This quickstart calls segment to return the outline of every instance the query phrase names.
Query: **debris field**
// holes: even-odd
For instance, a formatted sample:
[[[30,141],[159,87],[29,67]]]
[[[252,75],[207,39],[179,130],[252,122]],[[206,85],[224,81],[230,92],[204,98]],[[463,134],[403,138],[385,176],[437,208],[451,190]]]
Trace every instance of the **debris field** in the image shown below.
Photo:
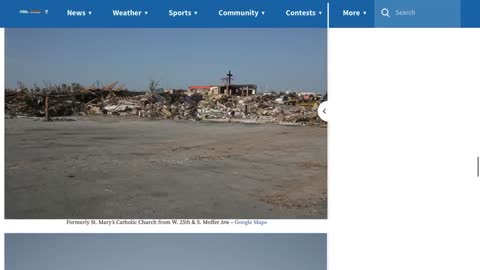
[[[87,90],[83,89],[67,90],[38,90],[23,89],[19,90],[6,90],[5,95],[5,112],[8,117],[45,117],[48,107],[48,116],[59,117],[78,115],[100,115],[133,116],[162,119],[187,120],[201,120],[262,123],[274,123],[290,125],[322,125],[327,124],[318,117],[317,110],[322,95],[311,94],[307,95],[301,95],[294,93],[272,92],[247,96],[241,96],[220,94],[216,95],[205,95],[194,93],[172,93],[138,92],[123,90],[107,90],[101,89]]]

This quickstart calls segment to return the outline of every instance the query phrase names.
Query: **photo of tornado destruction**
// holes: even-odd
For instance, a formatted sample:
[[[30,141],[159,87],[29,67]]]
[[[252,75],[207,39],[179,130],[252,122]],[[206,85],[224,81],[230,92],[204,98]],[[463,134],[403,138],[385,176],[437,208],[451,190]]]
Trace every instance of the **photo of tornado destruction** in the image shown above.
[[[203,218],[220,219],[327,219],[327,123],[319,114],[321,103],[327,101],[327,30],[318,28],[284,28],[144,29],[83,29],[79,28],[27,29],[5,29],[5,219],[74,219],[115,218],[124,219],[147,218],[172,219]]]
[[[5,270],[52,270],[69,269],[73,270],[96,269],[115,269],[119,270],[140,269],[170,269],[175,270],[194,269],[205,270],[209,269],[256,270],[289,270],[293,269],[312,270],[327,270],[327,234],[170,234],[82,234],[5,234]]]

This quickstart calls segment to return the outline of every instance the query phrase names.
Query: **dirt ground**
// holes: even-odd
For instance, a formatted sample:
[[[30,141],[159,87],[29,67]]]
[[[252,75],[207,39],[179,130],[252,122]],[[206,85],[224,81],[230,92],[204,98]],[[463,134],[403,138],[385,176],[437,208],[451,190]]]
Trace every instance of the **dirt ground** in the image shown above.
[[[236,219],[259,218],[313,218],[322,219],[327,217],[327,129],[320,127],[293,127],[265,124],[239,124],[180,121],[131,119],[116,117],[100,117],[96,118],[78,118],[74,121],[62,121],[46,122],[19,118],[5,119],[5,181],[6,219],[125,218],[228,218]]]

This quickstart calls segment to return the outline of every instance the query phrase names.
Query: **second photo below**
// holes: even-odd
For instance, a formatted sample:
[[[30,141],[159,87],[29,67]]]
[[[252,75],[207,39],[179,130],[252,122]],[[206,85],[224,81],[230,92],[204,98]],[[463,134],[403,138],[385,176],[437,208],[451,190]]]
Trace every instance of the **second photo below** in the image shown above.
[[[208,269],[255,270],[288,270],[292,269],[311,270],[327,270],[327,234],[116,234],[108,233],[106,234],[5,234],[5,270],[29,270],[33,269],[44,270],[68,269],[72,270],[95,269],[115,269],[119,270],[136,269],[160,269],[179,270],[192,269],[204,270]]]

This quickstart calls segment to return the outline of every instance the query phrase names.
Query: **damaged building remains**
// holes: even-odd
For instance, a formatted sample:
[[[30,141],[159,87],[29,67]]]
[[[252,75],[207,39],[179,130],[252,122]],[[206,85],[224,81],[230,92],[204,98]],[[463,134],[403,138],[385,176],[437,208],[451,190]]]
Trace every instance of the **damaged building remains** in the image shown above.
[[[83,87],[76,84],[30,89],[23,86],[5,91],[5,111],[7,116],[52,117],[60,117],[76,115],[109,115],[147,117],[151,118],[185,120],[204,120],[224,122],[269,123],[300,125],[314,125],[327,124],[318,117],[317,109],[323,97],[319,94],[313,93],[277,92],[257,93],[257,86],[253,84],[231,84],[232,76],[230,71],[226,77],[224,85],[190,86],[187,91],[154,91],[140,92],[124,90],[120,87],[115,87],[116,83],[102,87]]]

